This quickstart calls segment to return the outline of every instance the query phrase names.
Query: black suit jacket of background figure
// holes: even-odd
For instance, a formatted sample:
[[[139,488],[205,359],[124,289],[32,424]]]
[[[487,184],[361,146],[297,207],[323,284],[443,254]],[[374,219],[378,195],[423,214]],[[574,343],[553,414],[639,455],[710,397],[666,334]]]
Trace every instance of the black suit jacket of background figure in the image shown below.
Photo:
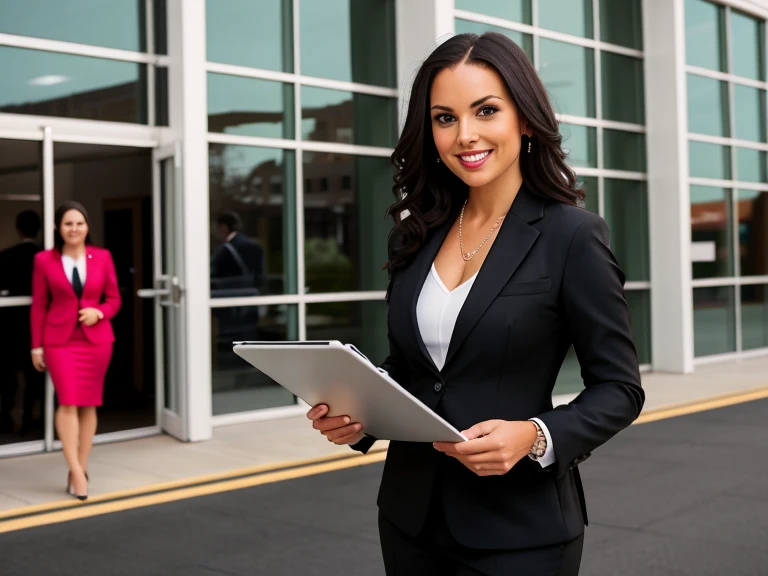
[[[22,241],[10,247],[0,251],[0,294],[7,296],[27,296],[31,295],[32,274],[35,255],[42,249],[35,241]]]
[[[458,544],[478,549],[515,549],[560,544],[581,535],[587,522],[586,506],[577,467],[590,453],[638,417],[644,398],[623,288],[624,276],[609,248],[608,228],[603,219],[583,209],[540,197],[523,185],[506,217],[458,317],[442,371],[436,368],[420,336],[415,307],[424,281],[454,219],[432,230],[422,248],[408,266],[395,270],[391,277],[388,322],[390,354],[381,367],[416,397],[460,430],[490,419],[523,420],[538,416],[546,425],[552,438],[557,463],[545,468],[525,456],[507,475],[480,477],[426,443],[390,442],[378,498],[380,511],[404,532],[416,536],[424,525],[433,490],[440,490],[447,525]],[[585,388],[571,404],[553,409],[551,397],[559,369],[572,343],[579,359]],[[354,448],[366,452],[374,440],[367,437]]]
[[[246,274],[253,276],[252,286],[241,286],[241,288],[251,288],[261,292],[266,276],[264,250],[261,245],[238,231],[229,242],[230,246],[234,249],[244,265]],[[214,289],[216,279],[233,278],[244,276],[243,266],[225,243],[218,247],[211,261],[211,276],[214,281]]]

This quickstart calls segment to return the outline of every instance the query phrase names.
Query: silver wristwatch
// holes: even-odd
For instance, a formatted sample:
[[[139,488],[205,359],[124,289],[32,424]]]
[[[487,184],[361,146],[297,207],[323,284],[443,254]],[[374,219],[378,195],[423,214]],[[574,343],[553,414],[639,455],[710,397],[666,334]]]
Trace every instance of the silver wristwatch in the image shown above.
[[[547,449],[547,440],[545,435],[539,424],[532,420],[530,420],[536,428],[537,432],[537,437],[528,455],[532,460],[537,461],[539,458],[543,457]]]

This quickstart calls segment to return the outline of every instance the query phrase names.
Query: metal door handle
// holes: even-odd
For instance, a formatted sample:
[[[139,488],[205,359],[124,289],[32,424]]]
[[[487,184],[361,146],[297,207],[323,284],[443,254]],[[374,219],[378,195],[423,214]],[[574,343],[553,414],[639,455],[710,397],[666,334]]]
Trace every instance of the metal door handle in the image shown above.
[[[169,296],[171,294],[171,290],[167,288],[155,289],[148,288],[150,289],[141,289],[137,290],[137,296],[140,298],[156,298],[165,296]]]

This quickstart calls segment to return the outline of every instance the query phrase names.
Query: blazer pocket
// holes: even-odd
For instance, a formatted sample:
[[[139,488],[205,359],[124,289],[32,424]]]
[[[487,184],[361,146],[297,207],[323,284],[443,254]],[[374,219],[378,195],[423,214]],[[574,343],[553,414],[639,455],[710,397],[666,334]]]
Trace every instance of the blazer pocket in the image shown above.
[[[500,297],[510,296],[527,295],[550,292],[552,281],[551,277],[544,279],[533,281],[515,282],[511,282],[504,286],[504,287],[499,294]]]

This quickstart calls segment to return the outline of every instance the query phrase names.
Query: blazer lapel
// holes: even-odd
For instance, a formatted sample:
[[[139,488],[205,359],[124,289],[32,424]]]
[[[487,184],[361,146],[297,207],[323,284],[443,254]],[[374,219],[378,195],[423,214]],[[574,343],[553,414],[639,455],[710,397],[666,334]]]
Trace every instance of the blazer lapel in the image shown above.
[[[543,217],[544,207],[544,200],[531,192],[523,185],[516,196],[509,213],[500,227],[496,238],[457,318],[447,353],[444,370],[475,325],[519,266],[534,244],[539,235],[539,231],[528,224]]]

